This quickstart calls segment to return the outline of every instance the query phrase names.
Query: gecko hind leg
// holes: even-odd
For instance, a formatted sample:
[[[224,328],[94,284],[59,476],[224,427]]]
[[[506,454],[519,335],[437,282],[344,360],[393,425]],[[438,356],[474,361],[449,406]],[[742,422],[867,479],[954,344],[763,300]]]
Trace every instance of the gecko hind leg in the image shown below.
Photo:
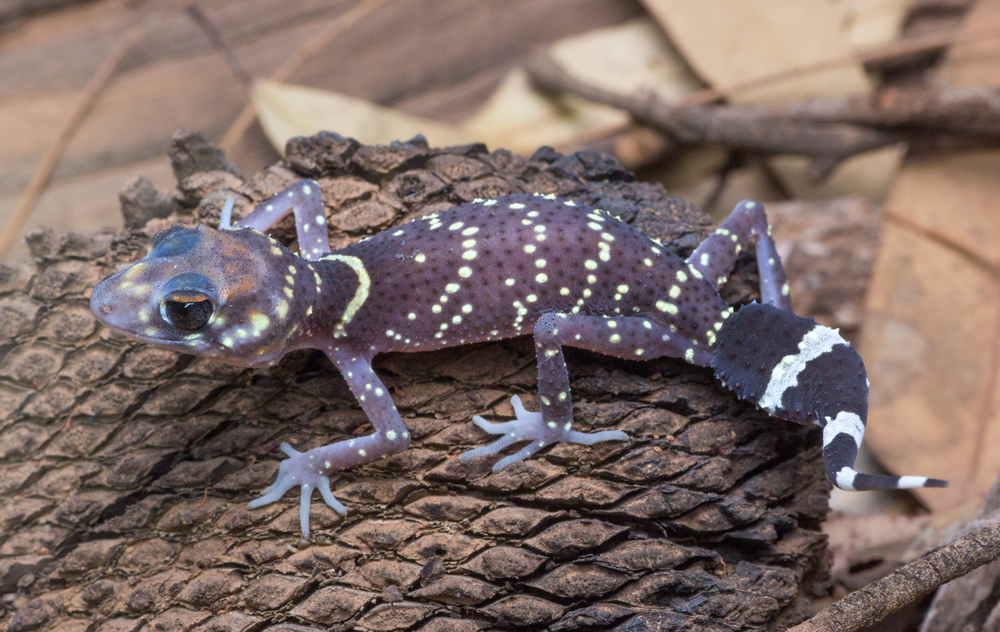
[[[713,234],[701,242],[686,262],[709,280],[718,291],[726,281],[734,266],[741,250],[755,244],[760,280],[761,303],[771,303],[781,309],[791,309],[787,276],[776,248],[762,204],[751,200],[745,200],[738,203],[730,215]]]
[[[542,413],[525,410],[519,396],[515,395],[510,398],[516,417],[513,421],[496,423],[487,421],[480,416],[474,416],[471,421],[486,433],[504,436],[485,446],[462,453],[461,461],[466,462],[477,457],[493,455],[515,443],[526,440],[531,440],[529,444],[517,452],[501,459],[492,468],[495,473],[511,464],[529,457],[550,443],[557,441],[565,441],[587,445],[592,445],[598,442],[629,439],[625,432],[610,430],[588,433],[572,430],[563,430],[556,439],[550,438],[555,434],[544,423]]]
[[[494,472],[523,459],[556,442],[563,441],[588,445],[606,441],[626,441],[629,435],[619,430],[607,430],[589,433],[572,430],[573,417],[568,374],[561,346],[566,345],[630,359],[645,359],[664,356],[689,358],[691,362],[706,366],[711,356],[707,349],[694,351],[693,342],[673,333],[665,326],[648,318],[634,317],[597,317],[547,312],[539,318],[534,327],[541,412],[526,411],[517,395],[512,398],[516,419],[507,422],[492,423],[475,416],[472,421],[487,433],[503,436],[492,443],[463,453],[460,461],[466,462],[474,458],[495,454],[515,443],[531,441],[519,451],[500,460],[493,467]]]

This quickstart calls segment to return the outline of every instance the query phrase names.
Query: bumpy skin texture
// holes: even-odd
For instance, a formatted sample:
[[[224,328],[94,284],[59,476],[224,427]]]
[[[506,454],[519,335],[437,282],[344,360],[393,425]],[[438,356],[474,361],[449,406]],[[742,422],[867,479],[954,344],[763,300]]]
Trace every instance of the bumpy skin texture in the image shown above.
[[[562,346],[573,346],[628,359],[674,356],[704,367],[719,358],[719,340],[758,340],[746,347],[725,346],[727,362],[716,362],[717,376],[778,416],[823,424],[826,467],[834,483],[849,489],[940,484],[921,477],[858,477],[851,468],[863,431],[868,396],[835,402],[828,392],[793,388],[795,375],[824,377],[831,350],[847,344],[833,332],[797,317],[789,311],[788,286],[760,204],[742,201],[727,221],[685,261],[610,214],[552,196],[514,195],[470,203],[396,227],[332,253],[328,245],[324,210],[317,183],[306,179],[273,197],[231,227],[228,207],[218,229],[175,227],[156,236],[146,257],[95,287],[91,305],[95,314],[111,327],[148,342],[242,366],[269,366],[294,348],[322,349],[343,375],[376,432],[301,453],[287,445],[277,480],[251,507],[272,503],[293,487],[301,486],[301,523],[307,538],[310,497],[317,487],[330,507],[345,512],[330,490],[329,473],[406,450],[410,436],[386,388],[371,368],[372,357],[381,352],[430,350],[533,333],[535,341],[541,413],[528,412],[513,398],[517,419],[496,425],[474,417],[476,425],[502,438],[463,455],[463,460],[496,453],[514,443],[529,443],[495,464],[496,471],[558,441],[585,443],[628,439],[620,430],[587,434],[572,430],[572,404]],[[735,317],[718,293],[743,248],[756,247],[765,315],[783,325],[781,332]],[[262,233],[291,211],[295,214],[301,258]],[[741,362],[771,376],[751,384]],[[859,357],[848,378],[865,378]],[[786,410],[819,414],[780,414]]]

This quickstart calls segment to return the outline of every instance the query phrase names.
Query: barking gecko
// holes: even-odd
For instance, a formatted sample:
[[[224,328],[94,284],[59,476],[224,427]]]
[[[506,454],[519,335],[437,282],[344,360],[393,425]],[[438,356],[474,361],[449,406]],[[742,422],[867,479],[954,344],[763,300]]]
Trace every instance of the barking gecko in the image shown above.
[[[570,346],[637,361],[666,356],[711,368],[725,386],[778,418],[823,427],[823,455],[827,476],[839,489],[862,490],[946,486],[946,481],[918,476],[886,476],[857,473],[853,467],[867,419],[868,381],[861,357],[836,331],[791,313],[787,280],[761,204],[746,200],[685,260],[609,213],[550,195],[513,195],[475,201],[398,226],[331,253],[325,213],[318,183],[303,179],[260,205],[240,221],[231,223],[233,200],[228,199],[218,228],[176,226],[154,235],[146,256],[94,287],[91,310],[105,325],[140,341],[245,367],[271,366],[292,349],[311,348],[323,351],[342,375],[374,427],[374,433],[301,452],[286,445],[276,481],[249,505],[256,508],[279,500],[290,489],[301,485],[300,516],[303,535],[309,538],[309,509],[315,488],[336,512],[347,513],[330,488],[329,474],[406,450],[411,437],[385,385],[371,368],[378,353],[422,351],[532,334],[537,358],[540,412],[528,411],[512,396],[516,419],[494,424],[474,416],[473,423],[499,439],[461,455],[463,461],[495,454],[516,443],[524,446],[494,463],[495,472],[559,441],[584,444],[629,440],[622,431],[581,432],[573,429],[572,403],[563,346]],[[742,250],[754,247],[760,274],[761,302],[734,310],[718,295]],[[300,254],[296,255],[264,232],[289,213],[294,213]]]

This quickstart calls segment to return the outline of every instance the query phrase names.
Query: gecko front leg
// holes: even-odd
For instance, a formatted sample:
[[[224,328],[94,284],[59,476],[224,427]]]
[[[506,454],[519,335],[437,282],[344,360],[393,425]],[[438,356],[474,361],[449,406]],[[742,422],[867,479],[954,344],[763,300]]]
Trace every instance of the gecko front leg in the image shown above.
[[[319,259],[330,252],[327,222],[319,184],[314,180],[306,179],[299,181],[265,201],[245,217],[233,224],[233,228],[250,228],[264,232],[275,225],[290,212],[294,212],[300,255],[311,262]],[[224,213],[219,230],[229,229],[228,214]]]
[[[369,358],[348,347],[330,343],[324,350],[344,377],[350,389],[375,428],[375,433],[358,438],[340,441],[300,453],[284,443],[280,448],[290,457],[281,463],[275,482],[263,492],[263,496],[252,501],[249,506],[255,508],[277,501],[290,489],[301,485],[300,520],[303,536],[309,539],[309,512],[313,489],[319,489],[324,500],[329,506],[342,515],[346,514],[345,507],[332,495],[329,476],[334,471],[361,465],[406,450],[410,443],[410,435],[385,386],[372,369]]]

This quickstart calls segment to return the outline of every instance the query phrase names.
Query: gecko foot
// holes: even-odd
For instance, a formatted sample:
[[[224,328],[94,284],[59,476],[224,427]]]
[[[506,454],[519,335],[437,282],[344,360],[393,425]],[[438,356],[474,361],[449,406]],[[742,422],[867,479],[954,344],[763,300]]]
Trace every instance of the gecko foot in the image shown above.
[[[281,462],[275,482],[263,491],[263,495],[248,504],[251,509],[272,503],[282,498],[286,492],[297,486],[301,486],[300,509],[300,521],[303,537],[308,539],[310,534],[309,515],[313,490],[318,488],[325,502],[339,514],[346,515],[346,509],[332,494],[329,477],[316,471],[315,462],[318,457],[315,453],[318,449],[302,452],[297,451],[287,443],[282,443],[280,448],[289,458]]]
[[[515,395],[510,399],[517,419],[502,423],[491,423],[478,416],[472,418],[473,423],[489,434],[503,435],[501,438],[485,446],[467,451],[461,455],[460,460],[464,463],[481,456],[492,455],[517,442],[530,441],[530,443],[519,451],[500,460],[493,466],[492,471],[496,473],[511,464],[529,457],[546,446],[559,441],[564,441],[589,445],[599,442],[617,440],[627,440],[629,436],[625,432],[609,430],[592,433],[579,432],[568,428],[569,424],[562,429],[544,422],[542,413],[529,411],[524,408],[519,396]]]

